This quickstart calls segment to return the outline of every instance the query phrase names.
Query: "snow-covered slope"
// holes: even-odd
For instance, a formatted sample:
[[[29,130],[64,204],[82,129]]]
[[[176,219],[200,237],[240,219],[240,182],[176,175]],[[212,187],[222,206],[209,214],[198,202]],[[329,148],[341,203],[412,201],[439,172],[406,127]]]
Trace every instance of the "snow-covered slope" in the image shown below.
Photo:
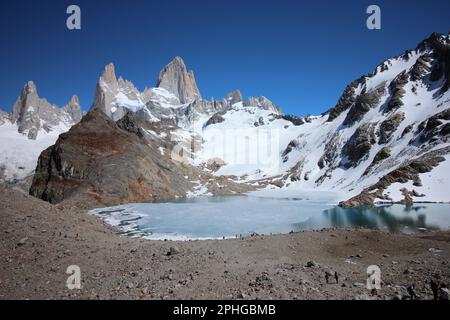
[[[19,133],[17,124],[7,123],[0,125],[0,180],[10,181],[24,178],[32,173],[35,169],[40,153],[47,148],[55,143],[60,134],[69,130],[70,126],[62,123],[57,127],[53,127],[48,133],[44,130],[39,131],[35,140],[29,139],[26,135]]]
[[[44,99],[39,98],[35,84],[29,81],[24,87],[13,108],[11,113],[2,111],[0,115],[0,182],[5,181],[12,181],[22,179],[32,174],[36,166],[38,157],[43,150],[55,143],[60,134],[69,130],[71,126],[80,121],[82,113],[77,96],[73,96],[69,102],[63,109],[49,103]]]
[[[290,191],[315,190],[335,192],[349,198],[361,194],[352,204],[377,200],[389,200],[414,199],[448,201],[437,176],[443,173],[447,164],[449,126],[450,76],[449,36],[433,34],[415,49],[385,61],[370,74],[354,81],[346,89],[334,108],[319,116],[299,117],[284,115],[280,108],[264,97],[244,99],[239,91],[232,92],[220,100],[203,100],[192,73],[178,57],[164,68],[159,75],[157,88],[147,88],[141,94],[130,82],[116,81],[113,67],[108,66],[99,83],[94,107],[101,107],[104,112],[115,120],[123,116],[125,109],[135,112],[138,117],[153,122],[161,122],[158,134],[154,135],[161,145],[162,153],[172,152],[178,162],[183,155],[183,160],[218,176],[232,176],[234,180],[270,188],[283,188]],[[174,150],[163,150],[163,141],[171,141]],[[414,180],[414,187],[408,186],[409,180]]]
[[[217,175],[232,175],[241,181],[269,183],[268,188],[285,188],[289,190],[320,190],[331,191],[341,194],[343,200],[355,196],[366,190],[386,201],[407,199],[405,191],[416,201],[449,201],[450,197],[442,190],[446,182],[442,177],[448,164],[450,96],[448,88],[449,78],[449,37],[435,34],[419,45],[417,49],[388,60],[376,68],[374,72],[357,80],[348,87],[334,109],[320,116],[294,120],[288,117],[281,117],[271,109],[245,106],[241,103],[237,103],[227,110],[218,114],[211,124],[201,118],[200,133],[204,143],[196,151],[193,163],[206,168],[213,162],[212,170]],[[429,168],[420,168],[418,172],[401,172],[413,161],[435,164]],[[389,176],[376,186],[379,180],[395,170],[399,170],[395,177]],[[419,173],[419,177],[414,186],[408,185],[412,180]],[[406,185],[394,182],[407,180]]]

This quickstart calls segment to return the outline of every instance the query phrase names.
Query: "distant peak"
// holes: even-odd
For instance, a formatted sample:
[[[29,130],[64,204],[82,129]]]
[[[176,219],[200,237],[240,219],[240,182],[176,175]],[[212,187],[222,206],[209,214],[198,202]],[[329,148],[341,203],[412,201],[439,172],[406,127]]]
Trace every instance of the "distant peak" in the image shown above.
[[[186,68],[186,66],[183,59],[179,56],[177,56],[169,63],[172,64],[176,64],[181,66],[185,68]]]
[[[442,34],[435,32],[433,32],[425,41],[431,44],[438,42],[441,42],[445,40],[446,38],[446,36]]]
[[[188,103],[200,98],[201,98],[201,95],[196,84],[194,75],[192,71],[188,71],[184,62],[181,57],[177,56],[168,64],[160,71],[159,76],[157,82],[157,87],[166,89],[169,92],[173,94],[178,97],[181,103]]]
[[[450,40],[450,33],[446,35],[435,32],[433,32],[429,37],[424,40],[418,45],[417,49],[421,50],[425,50],[428,46],[434,49],[438,47],[440,47],[448,45],[448,41]]]
[[[77,95],[73,95],[70,100],[69,103],[69,105],[79,105],[79,99]]]
[[[242,102],[243,100],[242,94],[241,94],[240,90],[236,90],[227,94],[225,98],[228,101],[232,104],[239,103],[237,102]]]
[[[108,83],[112,83],[117,81],[116,75],[115,72],[115,67],[113,63],[109,63],[109,64],[105,66],[104,71],[101,78],[102,78],[104,82]]]
[[[81,120],[82,116],[82,112],[78,96],[77,95],[73,95],[69,102],[65,108],[65,109],[69,114],[74,122],[74,123],[78,123]]]
[[[24,85],[23,89],[23,93],[28,95],[29,94],[36,94],[37,92],[37,88],[34,82],[33,81],[29,81]]]

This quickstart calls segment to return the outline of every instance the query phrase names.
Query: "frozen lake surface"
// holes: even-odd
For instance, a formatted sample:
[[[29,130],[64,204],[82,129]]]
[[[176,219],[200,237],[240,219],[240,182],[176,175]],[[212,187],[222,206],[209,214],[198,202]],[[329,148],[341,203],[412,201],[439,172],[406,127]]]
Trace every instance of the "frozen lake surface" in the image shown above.
[[[446,204],[419,204],[409,207],[401,205],[386,205],[369,208],[358,208],[344,209],[335,206],[332,197],[310,195],[305,197],[270,197],[256,194],[248,196],[212,197],[202,197],[171,202],[159,203],[139,203],[93,210],[92,214],[100,216],[108,223],[119,228],[123,234],[157,240],[189,240],[233,238],[240,235],[248,235],[252,233],[265,234],[288,233],[292,231],[310,230],[334,227],[364,227],[394,232],[413,233],[425,230],[448,229],[450,226],[450,206]]]

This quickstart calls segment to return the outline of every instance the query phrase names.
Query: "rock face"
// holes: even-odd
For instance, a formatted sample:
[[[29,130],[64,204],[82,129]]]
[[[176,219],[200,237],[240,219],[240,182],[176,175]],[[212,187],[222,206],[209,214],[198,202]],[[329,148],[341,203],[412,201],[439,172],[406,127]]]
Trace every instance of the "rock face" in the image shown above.
[[[168,200],[183,196],[190,188],[190,184],[187,180],[179,178],[184,176],[180,168],[162,158],[158,151],[148,147],[139,136],[119,128],[112,120],[99,110],[92,110],[82,120],[67,133],[61,135],[56,144],[43,152],[40,157],[31,189],[30,194],[53,203],[57,203],[75,196],[83,195],[87,198],[93,198],[103,204],[114,204],[137,201]]]
[[[392,81],[389,87],[390,90],[392,94],[391,98],[387,106],[386,111],[386,112],[390,112],[395,110],[404,105],[402,99],[406,93],[405,89],[404,91],[404,86],[407,84],[408,80],[408,72],[404,71]]]
[[[0,109],[0,126],[7,122],[11,122],[11,114]]]
[[[224,122],[226,120],[223,117],[223,115],[226,113],[224,112],[219,112],[215,114],[206,122],[205,126],[207,126]]]
[[[283,114],[281,108],[265,97],[263,96],[261,97],[251,97],[246,101],[245,105],[248,106],[262,108],[262,109],[271,111],[275,114],[279,115]]]
[[[82,112],[78,96],[74,95],[69,102],[64,108],[64,109],[70,116],[73,119],[74,123],[78,123],[81,120],[82,116]]]
[[[226,95],[225,98],[225,99],[231,106],[237,103],[242,102],[243,102],[243,98],[241,92],[238,90],[231,92]]]
[[[384,84],[368,92],[363,91],[355,100],[353,105],[349,111],[342,125],[351,126],[362,119],[363,117],[370,109],[375,107],[380,101],[381,96],[385,93],[385,89]]]
[[[423,186],[422,185],[419,174],[427,173],[431,171],[442,162],[446,160],[442,155],[447,155],[450,151],[450,147],[447,147],[427,153],[419,158],[407,162],[398,168],[390,172],[384,176],[375,184],[364,190],[358,195],[346,201],[340,203],[340,207],[354,207],[359,206],[372,205],[375,199],[381,199],[392,200],[382,193],[390,186],[395,183],[406,183],[409,181],[413,181],[413,185],[417,187]],[[404,195],[405,199],[399,202],[406,204],[411,204],[412,200],[410,196],[409,191],[404,188],[401,190]],[[417,195],[415,196],[423,197],[423,195],[418,195],[416,191],[411,191],[411,193]]]
[[[372,146],[375,142],[374,125],[370,123],[367,123],[358,128],[355,132],[343,147],[342,151],[345,156],[342,162],[342,165],[347,168],[352,167],[350,166],[356,167],[362,159],[363,160],[367,155],[370,151]]]
[[[386,144],[391,139],[392,135],[397,129],[401,123],[405,118],[405,114],[402,112],[397,112],[381,123],[381,124],[377,133],[379,137],[379,144]]]
[[[411,80],[416,81],[421,79],[427,74],[431,71],[430,64],[432,60],[431,55],[427,54],[425,54],[418,58],[412,69],[410,73],[411,75]]]
[[[449,90],[450,86],[450,52],[449,37],[437,33],[433,33],[430,37],[421,42],[418,46],[416,50],[423,52],[432,51],[431,55],[432,59],[430,63],[431,67],[430,80],[434,82],[442,79],[444,83],[439,93],[443,94]]]
[[[341,147],[339,142],[340,136],[338,133],[335,133],[331,138],[325,145],[324,148],[324,152],[317,164],[320,169],[323,169],[328,166],[329,167],[333,167],[337,159],[338,159]]]
[[[116,121],[123,117],[127,110],[137,111],[141,109],[145,106],[145,102],[142,99],[141,94],[132,83],[120,77],[117,79],[115,71],[115,66],[111,63],[105,67],[102,75],[97,83],[94,101],[91,109],[98,109],[115,121]]]
[[[171,62],[160,72],[157,83],[157,87],[166,89],[169,92],[177,96],[179,100],[182,104],[189,103],[197,99],[201,99],[201,95],[196,83],[193,71],[188,71],[183,60],[179,57],[177,57]]]
[[[362,78],[354,81],[345,89],[336,106],[328,111],[328,122],[335,120],[340,114],[346,110],[351,107],[351,106],[355,101],[357,96],[357,92],[359,91],[362,84],[364,80],[363,76]]]
[[[391,155],[391,149],[387,147],[384,147],[384,148],[379,151],[378,151],[369,167],[368,167],[364,173],[364,175],[368,175],[370,173],[371,169],[384,160],[389,158]]]
[[[77,122],[81,119],[82,113],[77,97],[75,95],[69,103],[66,108],[61,109],[56,106],[49,103],[45,99],[41,99],[38,95],[36,86],[31,80],[23,88],[21,93],[13,107],[11,116],[10,118],[12,123],[17,123],[19,132],[27,135],[29,139],[36,139],[38,133],[41,129],[47,132],[51,130],[54,127],[59,126],[62,122],[70,126]]]
[[[441,141],[446,142],[450,134],[450,124],[447,122],[450,121],[450,108],[436,114],[428,119],[424,120],[418,127],[418,132],[419,136],[418,138],[422,143],[427,142],[434,142]]]

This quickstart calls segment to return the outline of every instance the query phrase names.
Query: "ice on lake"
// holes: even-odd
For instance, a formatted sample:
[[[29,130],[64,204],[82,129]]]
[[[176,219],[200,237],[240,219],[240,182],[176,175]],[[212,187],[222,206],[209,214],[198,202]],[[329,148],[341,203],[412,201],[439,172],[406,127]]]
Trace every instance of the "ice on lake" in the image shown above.
[[[309,194],[304,197],[270,197],[262,193],[248,196],[208,197],[202,197],[162,203],[139,203],[107,208],[92,210],[91,213],[100,216],[108,223],[119,228],[123,234],[131,236],[157,240],[192,240],[233,238],[240,235],[289,233],[291,231],[311,230],[336,227],[360,227],[383,230],[392,232],[413,233],[425,230],[448,229],[450,225],[450,208],[448,204],[419,204],[408,207],[401,205],[382,205],[373,207],[344,209],[336,206],[332,195],[320,194]]]

